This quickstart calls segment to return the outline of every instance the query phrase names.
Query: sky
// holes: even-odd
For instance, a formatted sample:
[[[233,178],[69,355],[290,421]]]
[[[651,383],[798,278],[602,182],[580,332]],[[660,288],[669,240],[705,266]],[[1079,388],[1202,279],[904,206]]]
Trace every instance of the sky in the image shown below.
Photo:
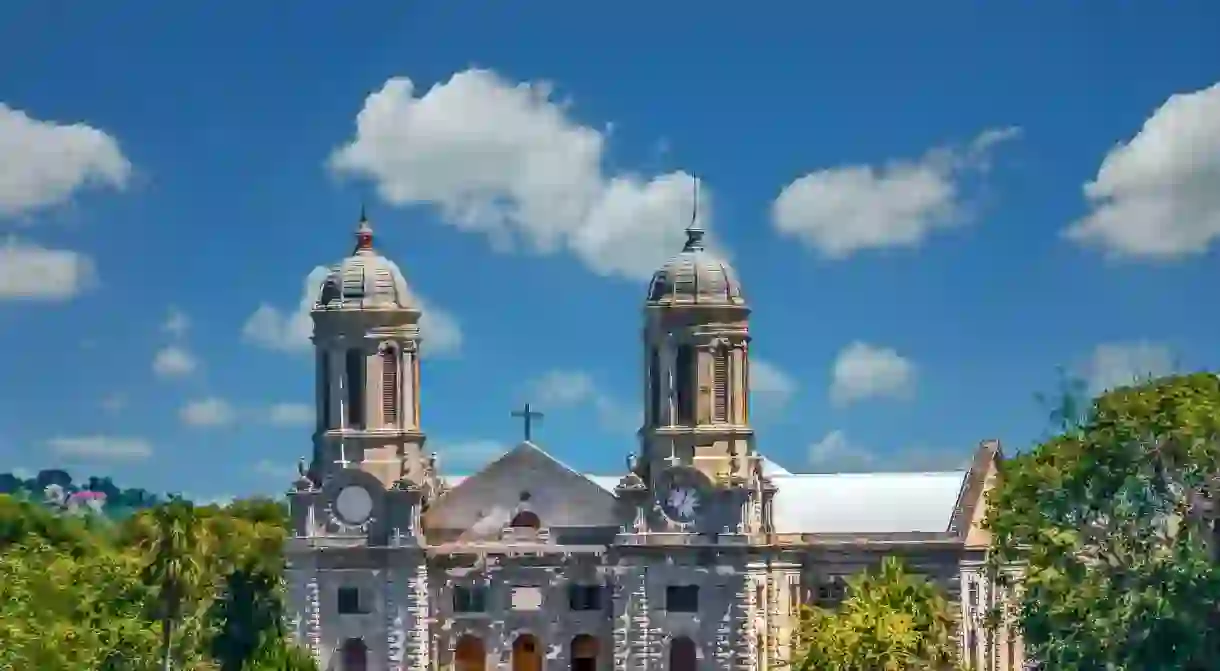
[[[527,400],[544,413],[535,442],[576,469],[615,475],[638,443],[642,304],[650,273],[680,249],[698,177],[701,221],[741,275],[752,309],[753,417],[760,451],[790,470],[955,468],[985,439],[1000,438],[1007,453],[1028,449],[1048,433],[1048,408],[1037,400],[1068,373],[1099,391],[1150,374],[1217,368],[1220,318],[1213,308],[1220,215],[1220,5],[1202,0],[1167,3],[898,3],[489,2],[404,0],[345,3],[75,3],[64,0],[15,0],[0,9],[0,471],[63,467],[78,475],[113,475],[119,484],[214,498],[283,492],[310,446],[313,382],[306,309],[318,269],[348,254],[361,205],[366,206],[382,252],[399,264],[425,311],[423,426],[445,471],[468,473],[522,437],[511,411]]]

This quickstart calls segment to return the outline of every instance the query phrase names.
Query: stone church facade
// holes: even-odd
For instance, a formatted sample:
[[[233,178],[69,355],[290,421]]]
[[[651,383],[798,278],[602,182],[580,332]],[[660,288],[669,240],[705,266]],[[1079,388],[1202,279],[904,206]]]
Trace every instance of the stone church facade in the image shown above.
[[[793,474],[761,456],[750,421],[750,311],[734,269],[703,246],[703,230],[692,224],[685,247],[653,276],[643,311],[641,392],[645,407],[638,441],[621,474],[601,476],[574,471],[528,440],[469,476],[443,476],[425,444],[419,352],[421,311],[397,266],[374,249],[372,231],[362,216],[353,253],[335,265],[319,289],[312,313],[317,376],[317,419],[312,458],[289,493],[293,532],[287,548],[290,610],[295,634],[326,669],[512,671],[764,671],[787,659],[799,604],[832,604],[843,596],[844,578],[898,554],[914,569],[944,585],[962,609],[961,652],[974,669],[1017,670],[1024,662],[1015,632],[983,629],[981,615],[998,595],[980,572],[988,539],[978,523],[1000,454],[997,442],[983,441],[966,470],[937,473]]]

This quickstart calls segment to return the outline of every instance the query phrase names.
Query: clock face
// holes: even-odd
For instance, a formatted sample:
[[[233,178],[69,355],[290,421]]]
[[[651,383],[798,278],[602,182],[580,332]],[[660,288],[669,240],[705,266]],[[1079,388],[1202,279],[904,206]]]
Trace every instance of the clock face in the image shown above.
[[[694,520],[700,505],[700,500],[698,490],[690,486],[676,485],[668,491],[663,507],[668,515],[677,521],[687,523]]]
[[[347,524],[357,525],[362,524],[368,520],[372,511],[372,499],[367,489],[357,485],[348,485],[341,490],[335,500],[335,511],[340,519]]]

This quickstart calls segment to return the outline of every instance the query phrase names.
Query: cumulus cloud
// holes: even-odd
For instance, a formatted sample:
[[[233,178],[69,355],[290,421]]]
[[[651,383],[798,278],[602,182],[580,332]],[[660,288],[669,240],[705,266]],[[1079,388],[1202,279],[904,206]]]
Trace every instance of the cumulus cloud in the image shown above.
[[[545,413],[547,409],[562,409],[588,405],[594,409],[603,428],[612,431],[636,430],[640,421],[640,412],[618,401],[604,392],[587,372],[576,370],[552,370],[539,377],[528,386],[532,403]]]
[[[857,341],[852,343],[840,351],[832,367],[831,401],[837,405],[845,405],[870,398],[887,397],[900,397],[911,393],[915,382],[916,370],[914,363],[898,354],[896,350]]]
[[[1098,345],[1083,368],[1083,376],[1090,393],[1096,395],[1112,389],[1172,373],[1176,366],[1172,352],[1164,345],[1143,341],[1134,341],[1123,343],[1107,343]]]
[[[249,343],[272,350],[294,353],[309,352],[311,347],[312,323],[310,312],[315,302],[322,283],[329,271],[326,266],[317,266],[306,277],[300,300],[295,309],[291,311],[279,308],[270,303],[264,302],[247,318],[242,330],[243,338]],[[460,352],[463,340],[460,324],[454,315],[422,299],[418,295],[413,298],[421,310],[420,329],[424,342],[421,350],[424,355],[436,357],[454,356]]]
[[[165,320],[162,324],[162,330],[174,337],[179,338],[184,337],[190,326],[190,322],[189,318],[183,311],[176,307],[171,306],[167,312]]]
[[[11,299],[22,299],[40,301],[63,301],[74,297],[92,285],[96,278],[94,263],[90,257],[75,251],[59,249],[50,249],[10,237],[5,241],[0,241],[0,300]],[[0,184],[4,181],[3,172],[4,168],[0,168]],[[2,144],[0,140],[0,155],[3,155]]]
[[[828,259],[842,259],[864,250],[897,247],[916,247],[937,230],[960,225],[969,219],[963,193],[963,178],[989,168],[992,151],[997,145],[1020,135],[1017,128],[986,130],[965,147],[939,147],[914,160],[895,160],[883,165],[847,165],[817,170],[801,176],[784,187],[772,205],[773,226],[781,234],[795,238]]]
[[[300,403],[277,403],[269,407],[267,411],[267,421],[273,425],[284,426],[303,426],[312,424],[315,419],[315,408],[312,404]]]
[[[151,456],[153,449],[149,442],[141,438],[93,435],[76,437],[56,437],[48,440],[47,445],[57,456],[65,458],[78,458],[101,461],[137,461],[146,459]]]
[[[202,427],[214,427],[232,424],[237,418],[236,410],[228,401],[217,397],[211,397],[189,401],[183,406],[179,413],[181,421],[189,426]]]
[[[644,279],[681,246],[692,207],[692,178],[683,171],[654,176],[606,172],[607,132],[578,123],[570,115],[570,108],[554,99],[548,83],[514,83],[489,70],[470,69],[419,93],[412,79],[395,77],[367,98],[356,119],[356,136],[333,153],[328,163],[335,172],[371,179],[383,201],[399,206],[426,204],[438,207],[446,222],[462,230],[487,234],[496,249],[508,250],[522,245],[540,254],[567,250],[598,275]],[[706,228],[711,210],[710,193],[701,188],[699,211]]]
[[[798,388],[796,380],[783,370],[769,361],[753,356],[750,361],[750,391],[756,402],[771,408],[780,408],[787,404]]]
[[[1078,243],[1095,247],[1115,257],[1167,259],[1202,253],[1220,234],[1220,105],[1220,82],[1202,90],[1170,96],[1145,122],[1139,132],[1128,141],[1119,143],[1106,154],[1094,179],[1083,186],[1092,211],[1066,228],[1065,236]]]
[[[158,377],[167,378],[183,377],[192,374],[198,367],[198,360],[188,349],[180,345],[170,345],[158,350],[154,356],[152,367],[154,372]]]
[[[938,450],[921,447],[912,447],[896,451],[891,454],[881,454],[849,439],[843,430],[833,430],[808,447],[808,461],[811,472],[821,473],[874,471],[897,472],[934,472],[963,470],[968,469],[972,454],[965,450]]]
[[[5,158],[0,164],[0,218],[27,213],[66,201],[82,188],[94,185],[121,189],[125,187],[132,172],[132,166],[122,153],[116,139],[102,131],[82,123],[64,124],[34,119],[24,112],[0,103],[0,155]]]

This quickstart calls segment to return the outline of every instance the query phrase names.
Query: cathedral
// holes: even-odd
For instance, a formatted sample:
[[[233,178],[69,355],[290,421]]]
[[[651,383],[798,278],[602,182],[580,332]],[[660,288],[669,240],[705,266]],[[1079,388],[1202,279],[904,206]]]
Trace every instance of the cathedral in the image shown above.
[[[641,313],[641,427],[621,473],[594,475],[571,469],[529,438],[470,475],[447,474],[439,468],[445,457],[428,451],[422,422],[421,313],[398,266],[375,250],[372,230],[362,215],[353,253],[333,266],[320,287],[312,311],[316,372],[316,420],[312,457],[289,492],[292,532],[286,548],[291,627],[323,669],[339,671],[768,671],[787,661],[800,604],[832,605],[844,595],[845,578],[897,554],[915,571],[943,585],[961,609],[960,646],[967,668],[1010,671],[1023,667],[1022,648],[1015,629],[983,627],[983,613],[1002,593],[981,571],[989,537],[979,523],[1000,455],[996,441],[982,441],[965,471],[793,474],[767,459],[756,442],[750,416],[750,308],[734,268],[705,247],[702,228],[692,223],[683,249],[653,274]]]

